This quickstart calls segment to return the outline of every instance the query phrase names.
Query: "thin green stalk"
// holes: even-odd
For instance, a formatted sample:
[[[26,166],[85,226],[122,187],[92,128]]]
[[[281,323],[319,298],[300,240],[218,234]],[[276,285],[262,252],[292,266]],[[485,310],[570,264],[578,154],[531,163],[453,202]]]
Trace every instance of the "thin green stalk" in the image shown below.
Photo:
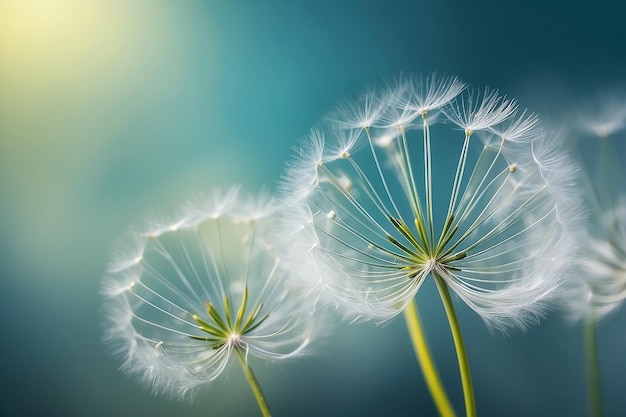
[[[430,353],[422,326],[417,307],[412,300],[404,311],[404,314],[407,326],[412,342],[414,350],[426,382],[434,402],[441,417],[456,417],[455,412],[448,398],[437,371],[432,357]]]
[[[586,320],[584,333],[585,343],[585,350],[587,367],[588,389],[588,408],[590,417],[599,417],[603,416],[602,398],[601,391],[601,385],[595,335],[596,327],[596,319],[592,316]]]
[[[444,280],[436,274],[433,273],[434,278],[444,306],[448,319],[454,342],[459,366],[463,391],[467,417],[476,417],[476,409],[473,386],[468,359],[461,331],[452,301],[448,287]]]
[[[271,414],[259,384],[252,370],[249,366],[247,362],[241,349],[235,348],[234,350],[238,360],[242,368],[248,382],[254,394],[263,417],[271,417]]]

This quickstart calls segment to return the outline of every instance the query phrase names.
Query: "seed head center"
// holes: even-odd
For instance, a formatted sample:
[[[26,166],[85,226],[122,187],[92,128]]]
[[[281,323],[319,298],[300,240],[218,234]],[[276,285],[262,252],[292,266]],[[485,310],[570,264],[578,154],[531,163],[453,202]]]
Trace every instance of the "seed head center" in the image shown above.
[[[424,267],[425,269],[426,270],[430,272],[431,271],[434,269],[437,263],[437,260],[433,258],[427,260]]]
[[[228,344],[232,346],[238,346],[241,342],[241,335],[238,333],[232,333],[230,334],[229,335],[227,341]]]

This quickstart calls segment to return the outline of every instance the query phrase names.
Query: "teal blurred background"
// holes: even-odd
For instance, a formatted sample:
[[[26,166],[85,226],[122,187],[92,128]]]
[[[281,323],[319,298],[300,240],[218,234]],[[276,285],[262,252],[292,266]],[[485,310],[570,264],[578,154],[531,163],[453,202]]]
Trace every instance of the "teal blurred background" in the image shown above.
[[[180,201],[216,187],[240,183],[248,190],[275,188],[291,149],[340,97],[400,73],[456,75],[474,85],[495,87],[548,118],[558,118],[593,91],[624,83],[626,35],[618,2],[472,1],[295,1],[0,0],[0,311],[2,367],[0,394],[1,416],[181,416],[258,415],[253,396],[236,366],[199,401],[189,406],[159,398],[117,370],[119,363],[102,344],[100,281],[116,239],[149,210],[172,211]],[[337,324],[335,333],[313,356],[291,364],[257,365],[258,376],[275,416],[434,415],[434,409],[417,366],[402,319],[385,326]],[[586,410],[581,326],[568,326],[557,313],[524,334],[514,330],[509,336],[491,335],[474,312],[458,308],[474,378],[480,416],[584,416]],[[623,383],[626,372],[626,312],[622,311],[602,324],[598,332],[607,416],[626,413]],[[420,305],[437,363],[458,411],[462,410],[462,397],[452,342],[442,309],[431,286],[420,291]]]

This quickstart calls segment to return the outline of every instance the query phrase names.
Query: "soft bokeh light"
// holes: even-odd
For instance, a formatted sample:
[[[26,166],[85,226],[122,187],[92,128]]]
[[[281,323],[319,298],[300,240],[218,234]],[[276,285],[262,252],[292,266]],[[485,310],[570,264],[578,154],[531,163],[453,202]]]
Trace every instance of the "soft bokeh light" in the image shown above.
[[[181,44],[182,21],[169,17],[163,5],[137,2],[123,6],[121,2],[106,2],[61,0],[43,1],[10,1],[0,3],[0,119],[2,171],[3,212],[16,214],[5,226],[10,229],[12,246],[28,247],[28,257],[41,259],[33,266],[54,265],[62,268],[68,259],[59,260],[58,249],[71,241],[62,237],[82,229],[92,222],[92,212],[100,207],[95,199],[107,198],[106,185],[113,171],[125,176],[123,182],[130,186],[146,169],[157,176],[164,166],[124,166],[124,160],[142,153],[147,161],[160,162],[159,136],[146,134],[147,126],[136,127],[137,120],[146,120],[146,113],[165,111],[164,102],[175,100],[183,82],[179,75],[186,69],[188,52]],[[160,124],[157,115],[151,124]],[[120,195],[112,192],[113,199]]]

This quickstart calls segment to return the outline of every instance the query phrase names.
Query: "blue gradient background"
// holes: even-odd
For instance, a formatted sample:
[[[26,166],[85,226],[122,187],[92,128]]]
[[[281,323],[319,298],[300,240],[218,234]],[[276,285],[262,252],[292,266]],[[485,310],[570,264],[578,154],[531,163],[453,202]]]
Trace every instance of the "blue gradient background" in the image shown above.
[[[258,415],[254,398],[236,366],[199,401],[189,406],[159,398],[117,370],[119,362],[108,355],[101,341],[100,280],[116,238],[151,209],[169,211],[182,199],[218,186],[240,183],[248,190],[275,187],[291,148],[340,97],[400,73],[453,74],[474,85],[495,87],[546,118],[559,117],[589,93],[623,83],[626,72],[626,32],[618,2],[590,2],[412,1],[145,1],[0,0],[0,316],[1,342],[0,414],[4,416],[183,416]],[[255,366],[275,416],[372,416],[376,415],[427,416],[435,414],[401,318],[384,327],[339,324],[316,356],[287,364]],[[514,330],[509,336],[491,335],[476,314],[458,305],[473,374],[480,416],[584,416],[586,409],[581,327],[567,325],[557,313],[524,334]],[[626,372],[625,310],[600,325],[598,335],[607,416],[625,415],[624,376]],[[451,336],[434,288],[427,285],[418,295],[422,313],[436,361],[458,411],[462,411],[462,396]]]

